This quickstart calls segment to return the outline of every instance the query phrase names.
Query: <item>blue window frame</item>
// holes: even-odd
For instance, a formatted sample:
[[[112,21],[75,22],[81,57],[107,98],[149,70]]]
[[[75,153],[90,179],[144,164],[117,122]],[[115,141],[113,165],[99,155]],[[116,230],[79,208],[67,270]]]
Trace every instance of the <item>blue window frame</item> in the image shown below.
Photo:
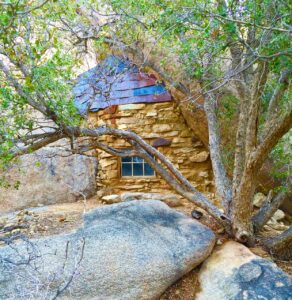
[[[142,159],[142,158],[136,156],[134,157],[126,157],[121,159],[121,176],[124,177],[142,177],[155,176],[155,172],[154,171],[149,164]]]

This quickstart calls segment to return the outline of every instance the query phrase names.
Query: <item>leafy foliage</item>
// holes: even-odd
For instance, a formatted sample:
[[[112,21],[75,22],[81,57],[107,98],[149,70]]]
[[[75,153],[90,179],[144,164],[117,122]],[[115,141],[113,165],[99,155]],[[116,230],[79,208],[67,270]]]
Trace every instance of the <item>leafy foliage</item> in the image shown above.
[[[46,127],[45,120],[40,120],[41,116],[31,109],[27,103],[27,99],[24,95],[28,95],[41,105],[46,104],[57,116],[58,122],[70,125],[79,125],[80,119],[73,104],[72,87],[73,81],[76,75],[74,71],[79,63],[74,52],[70,49],[71,45],[66,39],[66,33],[59,29],[61,15],[69,19],[76,15],[70,1],[49,1],[42,6],[44,2],[34,1],[24,1],[11,1],[1,4],[0,19],[1,24],[0,35],[0,58],[9,68],[13,72],[13,76],[21,83],[24,94],[21,96],[1,74],[0,91],[0,165],[4,165],[12,159],[11,149],[15,147],[15,141],[21,136]]]

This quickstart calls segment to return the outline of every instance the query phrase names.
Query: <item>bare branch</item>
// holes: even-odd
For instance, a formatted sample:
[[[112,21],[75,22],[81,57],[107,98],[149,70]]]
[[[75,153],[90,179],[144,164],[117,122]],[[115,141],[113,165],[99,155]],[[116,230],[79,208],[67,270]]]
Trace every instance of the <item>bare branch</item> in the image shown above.
[[[67,137],[65,134],[58,132],[56,132],[50,136],[42,139],[33,143],[29,144],[25,146],[16,146],[12,149],[11,154],[14,157],[20,156],[21,155],[30,153],[48,145],[61,139]]]
[[[275,237],[273,237],[265,241],[264,244],[269,250],[272,255],[278,258],[288,260],[288,261],[292,259],[292,225],[290,225],[290,227],[285,231],[279,235]]]
[[[279,139],[291,129],[292,125],[292,109],[279,121],[273,126],[264,138],[262,142],[256,149],[253,154],[252,153],[250,164],[254,166],[252,167],[256,170],[259,170],[263,163],[274,146],[278,143]]]
[[[80,264],[83,259],[84,255],[85,243],[85,238],[83,238],[82,241],[80,257],[77,262],[73,270],[67,280],[63,285],[58,287],[56,292],[54,296],[53,295],[52,300],[56,300],[70,285],[75,277],[79,268]],[[68,249],[66,249],[66,259],[68,256],[68,252],[67,254]],[[65,264],[63,268],[63,269],[65,268]],[[65,261],[64,264],[66,263]]]
[[[291,33],[291,30],[289,29],[273,27],[265,26],[261,25],[257,25],[257,24],[244,21],[236,19],[225,17],[222,15],[211,13],[209,13],[208,16],[211,17],[215,17],[215,18],[224,20],[240,24],[244,25],[251,26],[258,28],[264,29],[270,31],[275,31],[287,33]],[[289,16],[288,14],[287,16]]]
[[[289,77],[292,71],[292,69],[287,69],[282,71],[278,80],[278,84],[270,100],[268,110],[266,121],[266,128],[268,129],[271,121],[273,117],[274,116],[278,113],[277,108],[279,102],[282,98],[285,92],[289,86]]]
[[[251,102],[249,107],[248,116],[248,120],[246,132],[246,143],[245,147],[247,148],[245,150],[246,160],[250,154],[256,146],[257,141],[258,121],[260,109],[260,101],[262,93],[264,89],[265,84],[267,80],[268,68],[267,64],[264,62],[260,63],[254,81],[255,79],[254,85]]]
[[[216,190],[222,201],[226,213],[228,214],[229,206],[232,199],[232,188],[230,179],[229,179],[224,165],[222,161],[220,146],[219,127],[215,110],[216,108],[216,101],[214,96],[210,92],[205,99],[205,109],[207,116],[208,121],[209,137],[209,146],[213,171],[215,179],[216,185]]]

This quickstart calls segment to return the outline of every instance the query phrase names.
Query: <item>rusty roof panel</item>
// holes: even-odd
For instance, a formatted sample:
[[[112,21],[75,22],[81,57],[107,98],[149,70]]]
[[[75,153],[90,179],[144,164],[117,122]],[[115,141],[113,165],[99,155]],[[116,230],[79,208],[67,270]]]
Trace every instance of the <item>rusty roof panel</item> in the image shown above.
[[[136,103],[146,103],[165,102],[172,101],[171,95],[166,89],[164,85],[158,82],[154,75],[150,75],[140,72],[137,66],[133,65],[130,61],[113,56],[110,56],[104,61],[92,69],[80,75],[77,80],[77,85],[74,87],[73,92],[75,96],[75,104],[82,115],[90,111],[97,111],[114,105],[118,105]]]
[[[120,91],[124,90],[141,88],[143,87],[152,86],[157,84],[155,79],[150,78],[146,78],[148,79],[142,79],[139,81],[125,81],[114,83],[112,86],[112,90],[116,91]]]
[[[171,96],[169,92],[167,92],[162,94],[156,95],[145,95],[136,97],[132,97],[124,98],[122,102],[121,99],[114,99],[99,101],[94,101],[90,107],[90,111],[98,111],[98,110],[106,108],[113,105],[133,104],[136,103],[151,103],[168,102],[172,100]]]

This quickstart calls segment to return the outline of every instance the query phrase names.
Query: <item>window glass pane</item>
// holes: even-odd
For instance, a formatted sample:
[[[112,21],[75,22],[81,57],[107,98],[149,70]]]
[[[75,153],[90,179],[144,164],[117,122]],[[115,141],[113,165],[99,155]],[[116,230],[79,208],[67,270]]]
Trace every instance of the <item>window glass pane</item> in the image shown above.
[[[129,157],[124,157],[123,159],[122,157],[122,162],[131,162],[131,159],[133,158]]]
[[[139,157],[135,156],[134,158],[133,156],[133,162],[143,162],[143,159]]]
[[[154,175],[154,171],[147,162],[146,164],[145,162],[144,167],[144,176],[152,176]]]
[[[121,159],[121,176],[154,176],[155,174],[154,170],[151,168],[149,164],[145,162],[143,158],[137,157],[127,157]]]
[[[122,163],[122,176],[132,176],[132,164],[130,163]]]
[[[141,163],[133,163],[133,176],[143,176],[143,164]]]

